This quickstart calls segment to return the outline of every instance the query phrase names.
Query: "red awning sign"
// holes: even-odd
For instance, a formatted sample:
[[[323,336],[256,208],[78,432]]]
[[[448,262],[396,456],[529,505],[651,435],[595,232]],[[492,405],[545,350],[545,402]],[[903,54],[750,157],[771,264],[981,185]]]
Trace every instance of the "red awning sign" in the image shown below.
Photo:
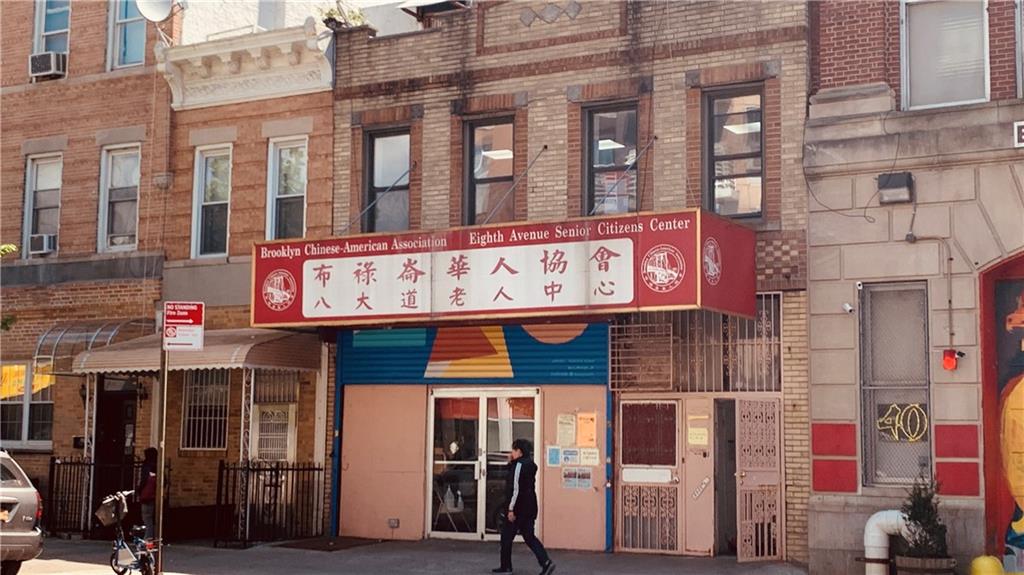
[[[688,309],[702,307],[752,317],[755,306],[754,235],[751,230],[699,209],[676,212],[543,223],[510,224],[417,233],[365,235],[321,240],[268,242],[255,245],[252,325],[261,327],[299,325],[367,325],[412,321],[626,312],[650,309]]]

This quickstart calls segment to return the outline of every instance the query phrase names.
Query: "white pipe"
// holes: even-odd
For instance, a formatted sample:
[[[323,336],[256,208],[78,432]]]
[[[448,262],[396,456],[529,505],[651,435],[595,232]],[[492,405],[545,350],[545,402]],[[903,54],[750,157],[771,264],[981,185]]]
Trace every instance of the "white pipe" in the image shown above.
[[[889,559],[889,536],[906,534],[907,530],[906,518],[900,510],[883,510],[875,513],[867,521],[864,531],[864,539],[865,559]],[[888,564],[865,562],[865,575],[887,575],[889,571]]]

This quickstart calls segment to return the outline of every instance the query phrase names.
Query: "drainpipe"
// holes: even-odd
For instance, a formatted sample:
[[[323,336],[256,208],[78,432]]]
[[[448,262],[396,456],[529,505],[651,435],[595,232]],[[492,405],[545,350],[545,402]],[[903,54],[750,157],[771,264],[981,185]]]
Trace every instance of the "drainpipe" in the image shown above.
[[[338,331],[335,337],[336,346],[335,389],[331,462],[332,467],[330,501],[330,537],[338,537],[340,532],[340,516],[339,509],[341,482],[340,478],[341,466],[341,435],[343,415],[344,390],[342,384],[341,371],[343,351],[342,338],[343,331]]]
[[[868,520],[864,528],[865,570],[865,575],[887,575],[889,571],[889,536],[905,534],[907,530],[906,518],[900,510],[883,510],[875,513]]]

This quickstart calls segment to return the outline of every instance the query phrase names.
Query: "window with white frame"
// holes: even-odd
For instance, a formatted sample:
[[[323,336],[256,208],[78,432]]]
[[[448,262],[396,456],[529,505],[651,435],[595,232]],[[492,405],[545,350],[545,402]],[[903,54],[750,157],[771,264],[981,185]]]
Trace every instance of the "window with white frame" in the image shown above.
[[[225,369],[191,370],[185,372],[183,391],[182,412],[181,448],[193,450],[215,450],[226,449],[227,439],[228,411],[230,371]]]
[[[904,0],[901,4],[902,89],[904,109],[924,108],[986,101],[989,95],[988,34],[987,2],[983,0]]]
[[[34,51],[39,52],[50,52],[67,53],[69,48],[70,10],[71,12],[70,0],[36,0],[36,34]]]
[[[59,227],[60,201],[62,182],[62,155],[51,156],[29,157],[27,166],[24,233],[23,245],[32,245],[31,237],[37,235],[57,235]],[[31,250],[22,250],[27,258]]]
[[[269,148],[268,198],[267,239],[302,238],[305,232],[305,214],[307,175],[307,143],[304,139],[295,139],[271,141]]]
[[[101,251],[134,249],[137,241],[139,188],[140,174],[140,148],[136,145],[124,147],[108,148],[103,150],[99,223],[99,246]]]
[[[112,11],[110,28],[111,50],[111,67],[115,68],[143,64],[145,55],[146,35],[146,22],[139,11],[135,0],[112,0],[111,5]]]
[[[861,403],[865,485],[906,484],[921,476],[930,476],[931,464],[929,390],[929,361],[927,284],[923,282],[867,284],[861,292]]]
[[[53,385],[56,379],[44,368],[33,373],[31,362],[23,363],[7,363],[0,366],[0,447],[49,447],[52,440],[53,414]]]
[[[230,147],[197,148],[195,167],[193,225],[193,257],[227,255],[231,182],[231,159],[232,155]]]

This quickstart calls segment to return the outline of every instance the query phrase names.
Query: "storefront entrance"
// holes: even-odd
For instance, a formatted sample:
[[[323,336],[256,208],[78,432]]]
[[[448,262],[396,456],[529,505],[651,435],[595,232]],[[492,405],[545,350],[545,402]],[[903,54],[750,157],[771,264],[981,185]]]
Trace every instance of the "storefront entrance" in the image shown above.
[[[621,550],[695,555],[736,554],[739,561],[778,559],[782,556],[781,482],[781,413],[777,397],[755,397],[651,394],[623,394],[618,402],[617,513],[617,548]]]
[[[504,495],[508,466],[508,456],[513,439],[528,438],[536,447],[539,443],[539,395],[537,389],[474,390],[452,389],[438,389],[431,392],[428,419],[428,444],[427,532],[433,537],[472,539],[497,539],[500,513],[505,504]]]

